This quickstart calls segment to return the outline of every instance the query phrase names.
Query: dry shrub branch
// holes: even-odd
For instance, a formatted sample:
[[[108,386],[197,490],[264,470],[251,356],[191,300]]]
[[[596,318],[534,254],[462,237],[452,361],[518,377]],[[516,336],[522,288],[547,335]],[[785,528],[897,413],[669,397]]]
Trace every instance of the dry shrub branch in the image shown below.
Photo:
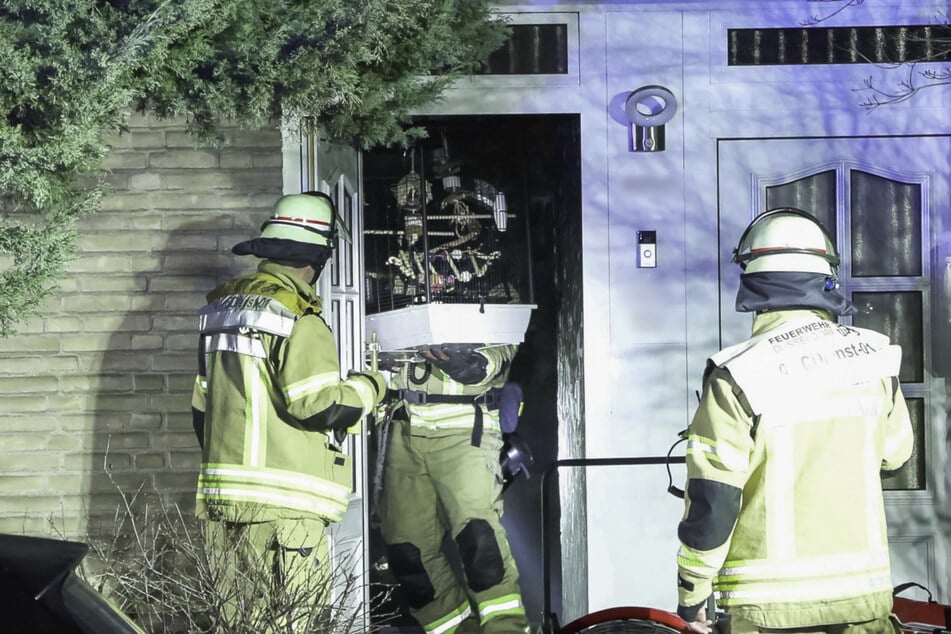
[[[350,634],[378,631],[381,626],[370,626],[364,597],[368,594],[358,571],[363,559],[358,549],[335,554],[331,574],[318,579],[319,569],[313,568],[313,584],[286,585],[255,562],[243,562],[236,554],[239,549],[222,551],[209,548],[215,534],[206,535],[205,523],[158,493],[140,489],[131,494],[120,490],[121,500],[114,516],[112,529],[97,533],[113,536],[96,539],[90,544],[91,554],[81,571],[94,588],[114,603],[148,632],[166,634],[180,633],[261,634],[265,632],[295,634]],[[225,531],[222,522],[211,522],[208,531]],[[389,614],[373,614],[373,620],[383,622]],[[306,586],[316,587],[318,592],[308,591]],[[384,587],[383,596],[391,590]]]

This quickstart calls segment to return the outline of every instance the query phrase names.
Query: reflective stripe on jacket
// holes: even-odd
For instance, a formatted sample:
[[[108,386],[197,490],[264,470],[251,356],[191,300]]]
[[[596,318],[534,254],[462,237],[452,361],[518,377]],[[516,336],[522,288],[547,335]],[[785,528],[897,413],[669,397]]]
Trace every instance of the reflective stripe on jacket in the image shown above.
[[[333,334],[320,316],[320,302],[311,289],[282,266],[264,261],[257,272],[221,285],[208,295],[209,304],[201,311],[201,370],[196,381],[192,407],[204,414],[203,455],[197,490],[197,514],[238,522],[307,518],[337,522],[347,507],[352,486],[350,459],[330,446],[326,430],[314,426],[324,412],[342,410],[352,418],[361,418],[375,405],[375,389],[368,378],[356,376],[341,381]]]
[[[879,333],[835,324],[816,311],[792,310],[766,313],[755,317],[753,339],[716,354],[688,434],[686,512],[679,528],[681,546],[678,556],[680,606],[696,606],[716,588],[720,605],[762,627],[785,628],[869,620],[888,614],[892,604],[888,551],[880,470],[898,468],[912,453],[913,436],[908,412],[896,378],[901,351]]]

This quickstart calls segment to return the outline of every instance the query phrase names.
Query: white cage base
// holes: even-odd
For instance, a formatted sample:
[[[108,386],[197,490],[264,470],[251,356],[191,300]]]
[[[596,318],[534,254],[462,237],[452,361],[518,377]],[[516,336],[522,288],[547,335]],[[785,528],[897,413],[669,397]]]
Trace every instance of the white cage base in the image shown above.
[[[534,304],[440,304],[434,303],[407,307],[366,316],[365,320],[367,340],[375,333],[381,351],[406,351],[427,345],[449,343],[517,344],[523,341]]]

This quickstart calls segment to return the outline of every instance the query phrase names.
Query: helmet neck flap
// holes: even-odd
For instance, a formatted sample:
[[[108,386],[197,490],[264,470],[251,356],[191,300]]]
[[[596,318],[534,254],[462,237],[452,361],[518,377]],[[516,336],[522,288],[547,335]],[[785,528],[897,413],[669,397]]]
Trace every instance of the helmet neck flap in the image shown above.
[[[808,272],[770,272],[745,273],[740,276],[740,286],[737,293],[735,307],[737,312],[761,312],[774,309],[815,308],[826,310],[835,315],[851,315],[859,312],[852,302],[838,292],[834,279],[825,274]]]

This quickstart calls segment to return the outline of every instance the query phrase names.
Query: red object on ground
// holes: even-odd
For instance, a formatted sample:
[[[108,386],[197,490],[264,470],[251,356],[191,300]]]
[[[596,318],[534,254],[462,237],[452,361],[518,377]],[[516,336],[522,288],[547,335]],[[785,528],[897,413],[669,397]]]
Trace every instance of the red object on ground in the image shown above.
[[[923,625],[930,625],[942,628],[951,628],[951,605],[940,604],[934,600],[930,591],[919,583],[909,582],[895,586],[893,593],[893,613],[905,624],[918,626]],[[923,589],[928,595],[928,600],[923,601],[896,596],[911,587],[917,587]]]
[[[578,618],[560,629],[558,634],[577,634],[600,625],[628,622],[636,622],[640,627],[637,631],[664,633],[670,632],[681,633],[686,632],[686,621],[674,614],[663,610],[641,607],[627,606],[610,608],[594,612]],[[598,627],[597,631],[605,631]]]

